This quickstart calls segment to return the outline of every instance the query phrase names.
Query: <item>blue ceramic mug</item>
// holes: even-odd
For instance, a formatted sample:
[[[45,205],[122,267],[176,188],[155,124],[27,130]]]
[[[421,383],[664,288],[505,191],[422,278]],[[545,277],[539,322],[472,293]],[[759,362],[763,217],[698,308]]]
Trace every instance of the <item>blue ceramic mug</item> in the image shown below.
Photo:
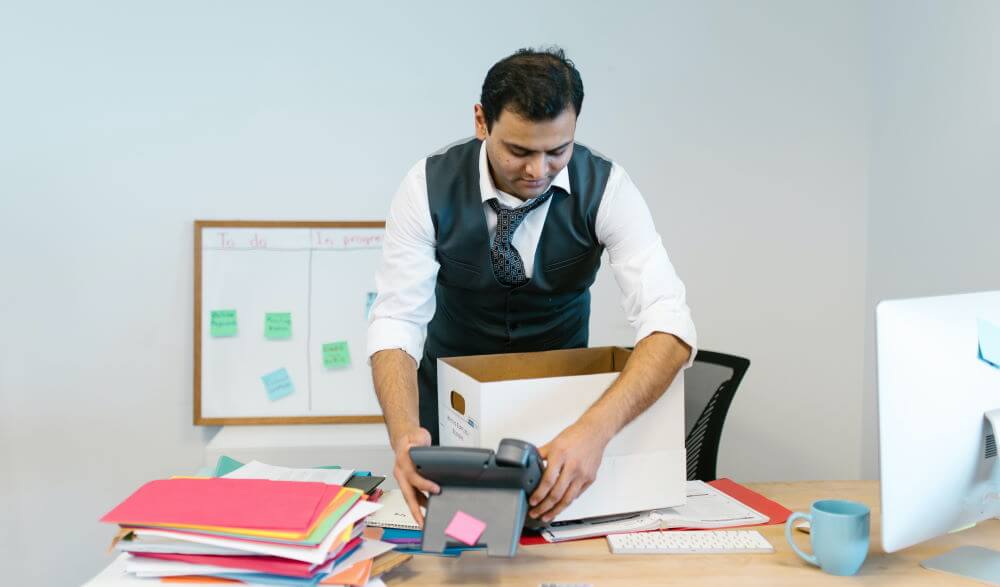
[[[843,576],[855,574],[860,568],[866,557],[869,549],[870,529],[870,509],[863,504],[844,500],[821,500],[813,503],[810,514],[795,512],[787,519],[785,531],[787,541],[798,556],[828,573]],[[810,535],[813,555],[803,552],[794,542],[792,536],[795,521],[802,519],[810,521]]]

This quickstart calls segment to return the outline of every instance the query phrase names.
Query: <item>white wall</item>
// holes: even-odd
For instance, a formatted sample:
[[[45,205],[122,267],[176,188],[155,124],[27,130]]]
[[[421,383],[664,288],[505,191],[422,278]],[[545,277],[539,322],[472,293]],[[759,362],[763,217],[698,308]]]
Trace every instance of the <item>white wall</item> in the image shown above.
[[[657,2],[624,4],[509,2],[501,7],[460,2],[336,3],[332,2],[8,3],[0,6],[0,303],[0,322],[6,327],[0,363],[0,561],[13,584],[77,584],[110,560],[104,552],[112,531],[95,520],[143,481],[196,468],[212,431],[191,426],[192,219],[200,218],[293,219],[364,219],[384,217],[390,195],[407,168],[425,153],[472,132],[472,109],[488,65],[520,46],[559,42],[578,63],[588,91],[577,138],[620,161],[643,190],[688,293],[704,347],[749,356],[754,364],[731,409],[719,471],[740,480],[858,477],[863,362],[868,141],[868,8],[860,2]],[[595,296],[593,343],[631,343],[631,333],[620,325],[616,295],[605,274]]]
[[[726,4],[716,10],[691,3],[682,10],[665,10],[654,18],[656,31],[625,33],[613,43],[614,53],[577,51],[581,64],[611,59],[614,76],[584,69],[585,83],[620,89],[584,105],[581,137],[624,164],[646,196],[679,274],[685,280],[702,347],[751,357],[752,366],[733,403],[720,450],[719,473],[743,480],[853,478],[859,473],[863,325],[868,108],[867,13],[851,3]],[[593,343],[628,340],[628,328],[603,323],[592,338]],[[595,308],[617,305],[614,280],[605,280],[595,296]]]
[[[879,300],[1000,289],[1000,4],[988,1],[937,2],[882,2],[873,10],[873,111],[867,291],[866,382],[864,409],[863,476],[877,477],[877,443],[874,348],[874,308]]]

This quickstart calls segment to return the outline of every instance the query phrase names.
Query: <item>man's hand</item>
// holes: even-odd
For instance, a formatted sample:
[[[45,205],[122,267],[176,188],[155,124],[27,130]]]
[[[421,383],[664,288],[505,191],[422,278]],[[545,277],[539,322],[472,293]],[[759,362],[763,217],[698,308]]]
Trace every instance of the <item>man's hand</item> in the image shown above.
[[[436,494],[440,492],[438,485],[424,478],[417,473],[415,466],[409,454],[409,449],[414,446],[431,446],[431,437],[429,431],[424,428],[417,428],[397,438],[393,443],[395,454],[394,476],[409,508],[418,525],[423,526],[423,517],[420,507],[425,504],[427,499],[423,492]]]
[[[539,485],[528,501],[532,507],[529,513],[532,517],[547,523],[553,519],[594,482],[602,458],[604,450],[610,438],[606,431],[587,425],[580,420],[563,431],[549,443],[539,448],[540,456],[547,461],[545,472]]]
[[[691,346],[670,333],[654,332],[639,341],[619,376],[605,393],[572,425],[568,427],[553,440],[538,450],[542,458],[547,459],[546,470],[538,487],[529,500],[532,508],[528,514],[547,523],[560,513],[594,481],[606,446],[621,429],[641,414],[663,395],[692,352]]]

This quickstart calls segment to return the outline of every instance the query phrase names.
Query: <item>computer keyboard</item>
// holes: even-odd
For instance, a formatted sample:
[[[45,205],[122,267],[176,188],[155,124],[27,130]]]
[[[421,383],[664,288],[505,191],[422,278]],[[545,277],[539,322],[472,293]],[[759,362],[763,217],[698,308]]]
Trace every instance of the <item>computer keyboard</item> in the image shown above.
[[[747,530],[714,530],[710,531],[655,531],[607,535],[608,546],[613,554],[729,554],[774,553],[774,548],[759,532]]]

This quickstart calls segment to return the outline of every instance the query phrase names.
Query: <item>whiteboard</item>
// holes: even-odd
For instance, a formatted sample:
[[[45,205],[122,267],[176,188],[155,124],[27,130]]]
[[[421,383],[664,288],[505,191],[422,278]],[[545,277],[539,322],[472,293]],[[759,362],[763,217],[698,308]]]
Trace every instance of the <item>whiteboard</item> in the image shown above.
[[[376,270],[380,262],[385,222],[195,221],[194,422],[201,425],[382,422],[365,350],[368,312],[374,299]]]

